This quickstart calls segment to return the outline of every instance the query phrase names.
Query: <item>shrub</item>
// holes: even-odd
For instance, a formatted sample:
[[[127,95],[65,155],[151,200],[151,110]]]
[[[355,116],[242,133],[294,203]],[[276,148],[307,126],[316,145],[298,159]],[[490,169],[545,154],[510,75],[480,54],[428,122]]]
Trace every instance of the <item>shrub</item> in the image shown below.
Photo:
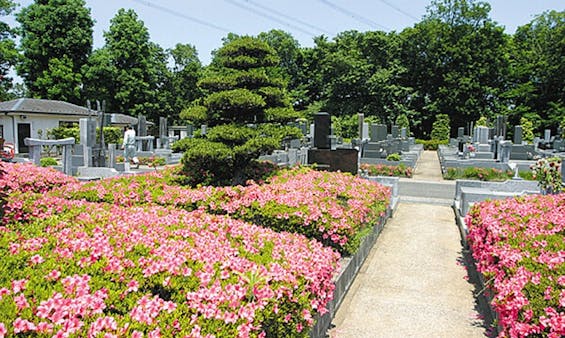
[[[537,180],[539,185],[542,192],[552,194],[561,192],[563,189],[563,184],[561,172],[561,167],[562,163],[561,159],[557,157],[551,158],[542,158],[536,161],[536,163],[531,166],[532,174],[533,178]]]
[[[562,238],[565,231],[565,194],[547,196],[533,195],[511,199],[480,202],[472,207],[465,221],[469,228],[468,239],[477,268],[486,281],[487,292],[492,295],[491,306],[498,313],[499,336],[510,337],[561,337],[565,335],[565,330],[563,310],[565,303],[565,243]]]
[[[431,138],[433,140],[449,140],[450,136],[450,117],[446,114],[437,114],[435,120],[432,125]]]
[[[392,176],[412,178],[413,174],[413,170],[409,167],[402,163],[395,166],[366,164],[361,164],[361,169],[365,172],[370,176]]]
[[[401,160],[401,155],[396,153],[392,153],[394,154],[389,154],[386,159],[388,161],[393,161],[397,162]]]
[[[42,157],[44,158],[40,158],[40,165],[41,167],[54,166],[58,165],[58,161],[54,158],[48,157]]]
[[[444,179],[450,180],[463,179],[472,179],[484,181],[504,181],[510,179],[514,176],[513,172],[511,170],[505,171],[497,170],[499,169],[489,168],[468,167],[464,168],[447,168],[447,172],[444,176]]]
[[[520,124],[522,127],[522,134],[523,140],[529,143],[533,142],[534,136],[534,126],[532,121],[525,117],[521,117],[520,120]]]
[[[417,139],[416,142],[418,144],[423,144],[425,150],[438,150],[439,145],[446,145],[450,142],[449,141],[448,139],[441,140],[437,140],[431,139],[433,140],[427,140]]]

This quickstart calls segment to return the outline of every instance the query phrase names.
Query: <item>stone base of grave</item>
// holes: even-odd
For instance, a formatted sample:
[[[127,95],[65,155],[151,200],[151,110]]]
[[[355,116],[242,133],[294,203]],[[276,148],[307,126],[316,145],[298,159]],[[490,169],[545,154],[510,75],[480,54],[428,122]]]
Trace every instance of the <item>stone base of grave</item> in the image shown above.
[[[373,231],[366,237],[362,241],[357,251],[353,256],[345,257],[340,261],[341,269],[338,274],[334,277],[335,288],[333,294],[333,298],[327,306],[328,312],[322,316],[316,315],[315,318],[316,322],[310,333],[310,337],[315,338],[321,338],[326,337],[326,333],[329,328],[334,317],[341,303],[365,260],[369,254],[378,237],[383,229],[388,217],[381,217],[378,222],[373,228]],[[390,214],[390,209],[387,213]]]
[[[358,173],[358,150],[354,149],[338,149],[333,150],[327,149],[308,149],[308,164],[318,164],[322,168],[326,168],[331,171],[349,172],[355,175]]]

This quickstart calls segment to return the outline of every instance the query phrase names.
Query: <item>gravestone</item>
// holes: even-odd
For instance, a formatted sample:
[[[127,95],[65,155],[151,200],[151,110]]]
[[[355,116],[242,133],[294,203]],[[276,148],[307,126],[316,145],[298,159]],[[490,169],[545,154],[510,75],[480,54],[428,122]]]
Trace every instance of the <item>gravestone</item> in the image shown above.
[[[330,140],[329,135],[330,137],[331,120],[330,115],[325,112],[320,112],[315,114],[314,119],[314,148],[321,149],[330,149],[331,147]]]
[[[516,145],[521,145],[523,142],[523,129],[521,125],[518,125],[514,127],[514,142],[512,142]]]
[[[489,136],[489,128],[483,126],[479,126],[478,128],[477,126],[477,142],[480,144],[488,144]]]
[[[545,129],[544,134],[544,141],[546,142],[550,142],[551,140],[551,130],[549,129]]]
[[[202,126],[201,124],[201,135],[206,135],[207,131],[207,125],[203,124]]]
[[[362,113],[358,113],[358,128],[359,138],[361,141],[365,139],[365,138],[369,138],[368,131],[365,134],[364,121],[364,114]]]
[[[387,126],[383,124],[377,124],[376,127],[376,141],[385,141],[387,138]]]
[[[464,137],[464,127],[459,127],[457,133],[457,138],[459,139],[463,139]]]
[[[496,136],[502,137],[504,139],[506,135],[506,117],[502,115],[498,115],[496,121],[496,132],[495,130]]]
[[[512,142],[508,141],[500,141],[499,146],[500,144],[499,161],[502,163],[508,163],[510,159],[512,148]]]
[[[396,125],[392,125],[391,130],[391,134],[393,139],[395,139],[399,137],[399,127]]]
[[[405,127],[401,128],[400,135],[400,136],[402,139],[406,139],[407,137],[407,129],[408,128]]]
[[[187,127],[187,136],[188,138],[192,138],[194,133],[194,126],[192,124],[188,124]]]
[[[147,124],[146,117],[142,115],[139,115],[138,118],[137,132],[137,136],[147,136]]]
[[[96,143],[96,120],[89,118],[80,118],[79,121],[80,144],[85,145],[89,147],[93,147]]]

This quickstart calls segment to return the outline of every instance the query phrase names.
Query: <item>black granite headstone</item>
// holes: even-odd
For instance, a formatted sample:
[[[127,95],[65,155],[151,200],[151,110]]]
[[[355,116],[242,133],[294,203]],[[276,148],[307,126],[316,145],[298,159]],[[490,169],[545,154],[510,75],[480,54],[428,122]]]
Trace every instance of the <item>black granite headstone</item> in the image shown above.
[[[331,123],[331,118],[329,114],[325,112],[320,112],[315,114],[314,119],[314,148],[321,149],[331,149],[330,137]]]

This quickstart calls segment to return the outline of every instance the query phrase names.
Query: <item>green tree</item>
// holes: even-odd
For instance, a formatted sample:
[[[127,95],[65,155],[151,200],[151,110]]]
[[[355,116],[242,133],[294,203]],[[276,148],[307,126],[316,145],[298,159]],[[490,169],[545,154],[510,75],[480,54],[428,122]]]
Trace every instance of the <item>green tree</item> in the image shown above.
[[[167,55],[172,61],[172,68],[168,71],[167,76],[166,85],[162,94],[167,98],[167,102],[170,106],[170,113],[168,117],[174,121],[179,122],[179,115],[182,110],[189,107],[191,102],[195,100],[202,95],[201,90],[198,88],[197,83],[201,76],[203,70],[195,47],[187,44],[177,44],[174,48],[167,50]]]
[[[13,86],[12,80],[8,75],[11,67],[15,65],[18,55],[14,40],[14,30],[6,23],[0,20],[0,101],[10,99],[8,92]],[[0,0],[0,16],[6,16],[12,13],[15,7],[14,2],[10,0]]]
[[[82,104],[81,94],[79,89],[82,79],[81,70],[87,61],[92,49],[93,21],[90,14],[90,9],[86,8],[84,0],[37,0],[17,14],[17,21],[21,24],[20,35],[21,33],[20,45],[23,55],[22,61],[17,66],[18,75],[22,77],[30,95],[41,98],[66,100],[73,103]]]
[[[510,80],[505,95],[508,105],[514,108],[510,110],[510,122],[517,123],[521,117],[526,116],[533,121],[546,121],[550,125],[534,125],[535,129],[542,127],[550,127],[557,128],[565,116],[565,65],[563,61],[563,55],[565,55],[565,12],[549,11],[538,16],[531,22],[518,28],[512,39]]]
[[[215,184],[238,183],[245,181],[244,172],[251,162],[261,154],[270,152],[279,146],[282,136],[272,137],[268,129],[251,127],[248,124],[283,123],[294,119],[300,116],[292,109],[285,87],[285,82],[275,68],[279,61],[275,51],[266,43],[254,37],[239,37],[231,40],[216,52],[212,64],[198,83],[205,95],[201,98],[194,101],[192,106],[181,113],[181,118],[198,124],[205,123],[211,127],[203,138],[197,138],[191,141],[183,157],[184,168],[195,180],[192,184],[203,183]]]
[[[151,42],[148,30],[133,10],[120,9],[112,19],[109,30],[104,35],[106,43],[103,48],[93,53],[85,70],[86,90],[91,99],[107,99],[107,110],[134,115],[142,114],[155,121],[160,115],[165,104],[160,98],[159,88],[162,88],[167,76],[166,59],[166,53],[157,45]]]
[[[455,125],[464,125],[468,122],[477,120],[482,114],[490,118],[500,112],[501,90],[504,86],[508,67],[508,36],[504,34],[503,28],[497,25],[489,18],[490,4],[472,0],[438,0],[431,3],[426,17],[412,28],[402,31],[402,63],[407,69],[403,78],[403,83],[414,87],[416,95],[412,97],[412,109],[421,112],[421,123],[416,133],[420,137],[428,134],[436,114],[448,114]]]

